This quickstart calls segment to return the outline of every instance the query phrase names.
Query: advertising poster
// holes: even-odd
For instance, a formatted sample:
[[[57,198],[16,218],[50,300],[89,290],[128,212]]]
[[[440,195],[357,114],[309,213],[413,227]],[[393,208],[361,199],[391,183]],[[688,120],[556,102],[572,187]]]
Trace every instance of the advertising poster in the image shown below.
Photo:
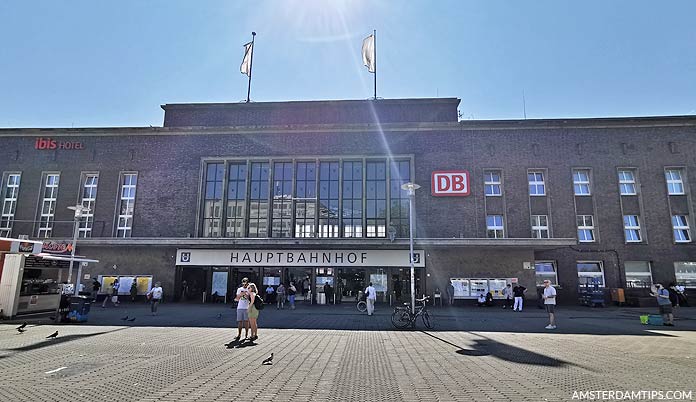
[[[119,289],[119,295],[129,295],[131,287],[135,279],[134,277],[130,276],[120,276],[119,279],[120,286]]]
[[[385,274],[370,274],[370,282],[372,282],[374,289],[375,287],[376,292],[386,292],[387,290],[387,275]]]
[[[150,276],[145,276],[147,277],[139,276],[141,277],[137,277],[137,285],[138,293],[139,295],[143,295],[150,291],[152,287],[152,277]]]
[[[467,279],[451,278],[452,283],[454,288],[454,297],[457,298],[469,297],[470,295],[469,284],[469,280]]]
[[[227,292],[228,278],[228,272],[212,272],[212,290],[211,288],[212,294],[217,293],[218,296],[226,296]]]
[[[477,296],[481,294],[485,294],[489,291],[488,286],[488,280],[486,279],[471,279],[470,282],[470,291],[472,296]]]

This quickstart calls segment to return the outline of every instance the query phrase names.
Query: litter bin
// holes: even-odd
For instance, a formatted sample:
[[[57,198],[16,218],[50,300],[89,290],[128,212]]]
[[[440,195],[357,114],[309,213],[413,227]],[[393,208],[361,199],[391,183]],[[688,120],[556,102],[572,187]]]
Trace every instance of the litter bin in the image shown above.
[[[88,319],[88,315],[90,310],[91,302],[89,297],[83,296],[72,296],[70,299],[70,309],[67,317],[70,322],[86,322]]]
[[[322,304],[326,304],[326,294],[324,293],[317,293],[317,304],[324,305]]]

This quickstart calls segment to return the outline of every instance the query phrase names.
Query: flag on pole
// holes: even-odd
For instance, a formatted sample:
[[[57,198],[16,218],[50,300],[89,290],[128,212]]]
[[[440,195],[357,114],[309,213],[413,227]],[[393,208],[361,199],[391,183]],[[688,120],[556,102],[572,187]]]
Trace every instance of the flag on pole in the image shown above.
[[[251,62],[253,50],[253,42],[250,42],[244,45],[245,50],[244,57],[242,63],[240,67],[240,72],[249,76],[251,75]]]
[[[376,69],[375,62],[375,37],[373,33],[363,40],[362,49],[362,57],[364,65],[367,67],[369,72],[375,73]]]

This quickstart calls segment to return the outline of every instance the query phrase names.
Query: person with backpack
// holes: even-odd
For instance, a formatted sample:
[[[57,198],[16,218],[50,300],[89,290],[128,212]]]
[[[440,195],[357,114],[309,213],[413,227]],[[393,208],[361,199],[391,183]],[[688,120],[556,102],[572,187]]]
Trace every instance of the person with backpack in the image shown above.
[[[291,311],[295,309],[295,299],[297,290],[293,283],[291,281],[288,288],[288,297]]]
[[[277,296],[277,309],[284,309],[285,300],[285,296],[286,290],[285,286],[281,283],[278,287],[276,292]]]
[[[251,335],[248,339],[249,342],[252,342],[258,339],[258,327],[257,320],[259,316],[259,311],[264,308],[264,303],[262,298],[258,295],[258,291],[257,287],[254,283],[250,283],[248,286],[250,301],[248,309],[248,313],[249,323],[251,330]]]

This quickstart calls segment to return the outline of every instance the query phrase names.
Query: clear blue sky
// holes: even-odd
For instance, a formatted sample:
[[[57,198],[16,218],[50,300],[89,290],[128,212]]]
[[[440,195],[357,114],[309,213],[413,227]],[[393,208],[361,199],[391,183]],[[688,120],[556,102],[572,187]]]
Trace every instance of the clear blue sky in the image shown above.
[[[377,32],[378,96],[386,98],[459,97],[464,118],[506,119],[523,117],[522,94],[524,90],[528,118],[696,114],[696,1],[583,0],[579,1],[358,1],[319,0],[189,1],[160,0],[74,1],[1,0],[0,5],[0,127],[69,127],[162,125],[161,103],[238,102],[246,97],[247,78],[239,72],[244,43],[251,39],[250,31],[257,31],[251,100],[259,102],[296,100],[365,99],[372,96],[372,77],[362,65],[360,55],[361,40],[376,28]]]

